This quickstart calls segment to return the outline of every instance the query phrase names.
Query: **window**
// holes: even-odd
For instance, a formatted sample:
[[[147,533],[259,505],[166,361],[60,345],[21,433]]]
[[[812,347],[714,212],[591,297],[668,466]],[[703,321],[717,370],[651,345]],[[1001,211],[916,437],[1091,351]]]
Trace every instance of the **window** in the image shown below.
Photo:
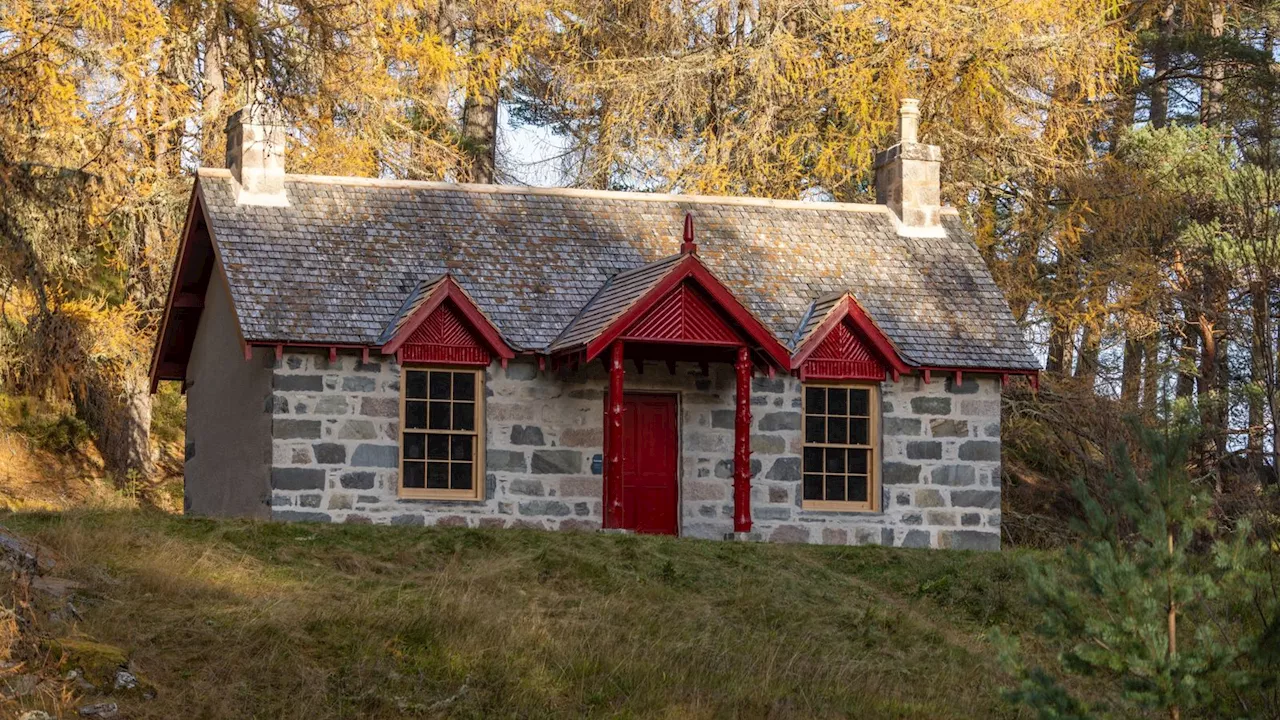
[[[810,386],[804,388],[803,503],[804,508],[821,510],[874,511],[879,507],[878,449],[879,439],[878,425],[879,387],[872,385],[846,385]]]
[[[402,375],[400,496],[407,497],[437,499],[481,499],[483,485],[482,479],[483,371],[466,370],[405,368]]]

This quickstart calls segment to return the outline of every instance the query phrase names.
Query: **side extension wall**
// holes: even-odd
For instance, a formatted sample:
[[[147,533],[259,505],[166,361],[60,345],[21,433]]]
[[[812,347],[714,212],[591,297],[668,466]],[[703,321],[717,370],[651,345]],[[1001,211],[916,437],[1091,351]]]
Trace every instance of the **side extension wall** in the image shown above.
[[[221,276],[211,278],[187,373],[187,405],[184,509],[195,515],[269,517],[270,486],[269,482],[272,418],[267,402],[271,393],[270,351],[258,350],[250,362],[243,357],[229,293]]]

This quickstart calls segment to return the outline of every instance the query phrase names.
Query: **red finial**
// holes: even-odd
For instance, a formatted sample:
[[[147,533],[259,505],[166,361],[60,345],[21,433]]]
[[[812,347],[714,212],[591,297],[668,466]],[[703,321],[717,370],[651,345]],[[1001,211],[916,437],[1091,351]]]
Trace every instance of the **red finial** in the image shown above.
[[[681,253],[687,253],[696,254],[697,248],[694,238],[693,219],[691,213],[686,213],[684,221],[683,238],[683,242],[681,246]]]

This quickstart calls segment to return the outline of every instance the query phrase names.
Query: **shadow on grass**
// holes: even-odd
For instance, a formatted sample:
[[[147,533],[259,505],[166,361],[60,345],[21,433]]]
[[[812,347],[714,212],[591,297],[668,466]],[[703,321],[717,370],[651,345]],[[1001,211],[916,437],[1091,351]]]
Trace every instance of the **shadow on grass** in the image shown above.
[[[995,625],[1020,635],[1032,622],[1018,608],[1022,582],[1010,554],[733,544],[680,539],[532,531],[306,525],[189,519],[147,512],[0,515],[1,523],[57,551],[64,571],[89,586],[82,631],[125,648],[161,691],[157,700],[127,706],[130,718],[207,717],[337,718],[342,717],[933,717],[1014,716],[998,699],[1001,677],[984,634]]]

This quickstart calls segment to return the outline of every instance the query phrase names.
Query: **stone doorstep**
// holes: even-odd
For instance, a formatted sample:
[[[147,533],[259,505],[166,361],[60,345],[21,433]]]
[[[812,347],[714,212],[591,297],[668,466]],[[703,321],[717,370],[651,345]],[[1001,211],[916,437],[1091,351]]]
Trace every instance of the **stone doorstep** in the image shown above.
[[[724,541],[737,542],[763,542],[763,535],[758,532],[730,532],[723,535]]]

